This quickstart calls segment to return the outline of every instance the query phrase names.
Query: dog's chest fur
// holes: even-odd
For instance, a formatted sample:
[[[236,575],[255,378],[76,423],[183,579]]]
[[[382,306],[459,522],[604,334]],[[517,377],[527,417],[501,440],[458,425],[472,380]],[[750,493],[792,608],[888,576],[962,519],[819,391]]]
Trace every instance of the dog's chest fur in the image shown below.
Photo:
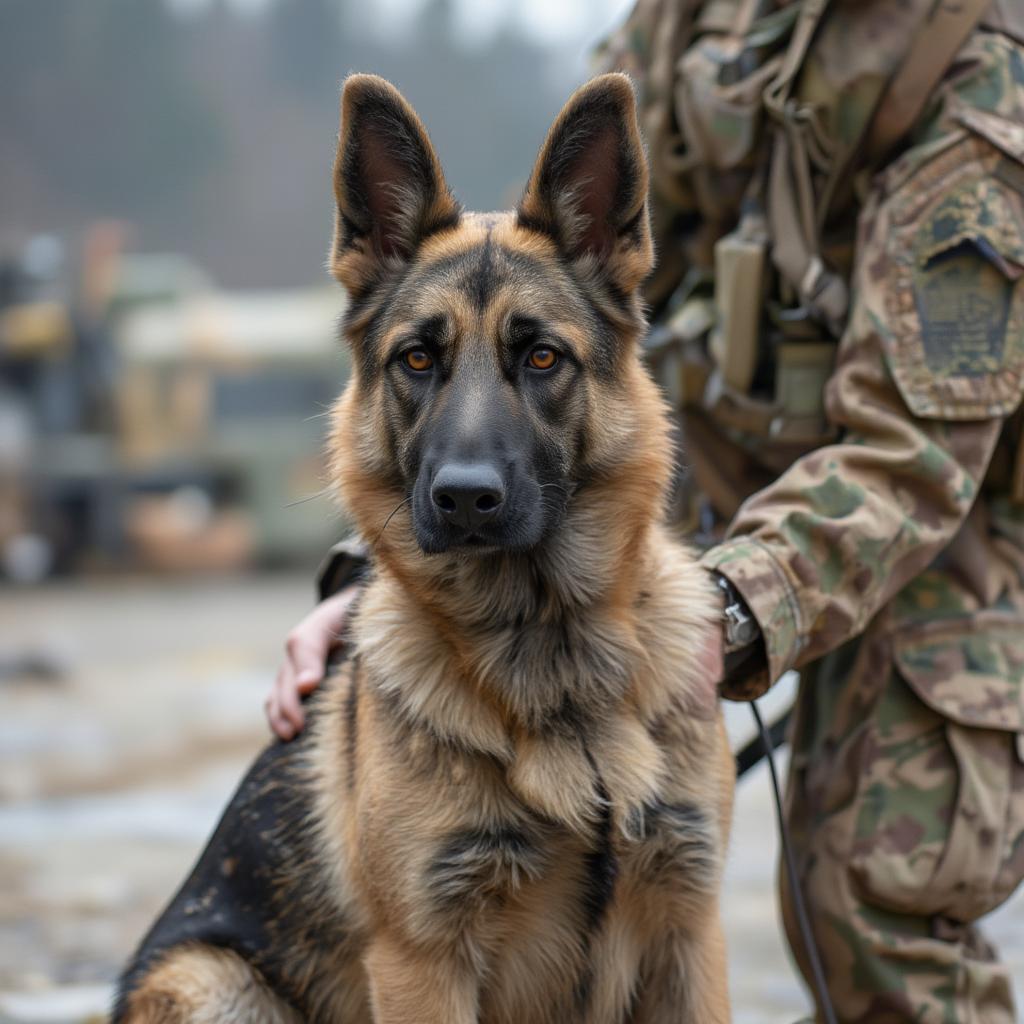
[[[355,627],[355,656],[349,677],[333,696],[322,748],[332,752],[322,791],[346,796],[333,838],[350,873],[341,886],[347,897],[368,900],[359,917],[402,920],[403,929],[424,943],[459,940],[490,961],[494,983],[538,987],[528,963],[547,956],[583,977],[610,915],[619,919],[618,929],[639,929],[668,902],[700,898],[717,885],[722,851],[712,796],[695,783],[694,764],[713,751],[715,708],[699,708],[686,696],[695,650],[679,649],[690,629],[666,650],[650,649],[648,634],[666,616],[680,619],[679,600],[703,594],[691,562],[681,556],[682,565],[665,565],[639,597],[643,613],[626,622],[597,613],[537,622],[522,621],[481,635],[471,623],[460,639],[420,612],[400,586],[384,577],[367,588]],[[564,986],[565,978],[551,978],[549,996]],[[507,991],[502,1006],[517,1004]]]

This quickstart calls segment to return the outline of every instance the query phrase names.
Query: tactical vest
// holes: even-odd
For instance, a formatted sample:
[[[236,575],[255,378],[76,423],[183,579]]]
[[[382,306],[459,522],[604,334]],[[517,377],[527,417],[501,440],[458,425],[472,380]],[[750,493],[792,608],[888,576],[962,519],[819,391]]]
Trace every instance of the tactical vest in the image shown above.
[[[687,453],[700,487],[722,517],[729,519],[743,499],[801,455],[834,437],[824,415],[823,396],[847,313],[856,216],[870,179],[913,133],[941,79],[972,32],[980,26],[1024,41],[1024,4],[1010,0],[790,0],[646,0],[654,28],[649,50],[631,70],[640,77],[642,115],[651,155],[656,237],[671,237],[674,225],[658,223],[659,208],[683,220],[678,243],[662,244],[649,298],[662,315],[650,341],[650,355],[660,379],[683,414]],[[1024,454],[1015,475],[1024,480]]]

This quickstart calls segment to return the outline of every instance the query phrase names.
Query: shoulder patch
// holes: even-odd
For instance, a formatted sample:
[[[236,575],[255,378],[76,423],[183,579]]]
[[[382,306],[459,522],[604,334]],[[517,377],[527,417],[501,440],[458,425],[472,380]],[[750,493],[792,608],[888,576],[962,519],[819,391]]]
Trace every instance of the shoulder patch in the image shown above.
[[[1024,201],[993,172],[1002,156],[980,141],[970,139],[925,166],[891,196],[887,236],[877,241],[886,251],[881,278],[870,283],[884,292],[886,351],[890,369],[910,410],[919,417],[976,420],[1011,414],[1021,401],[1024,381]]]
[[[921,327],[922,345],[927,366],[941,379],[958,376],[977,378],[998,372],[1002,364],[1006,346],[1006,330],[1013,288],[1012,282],[989,260],[984,239],[964,241],[914,269],[913,292]]]

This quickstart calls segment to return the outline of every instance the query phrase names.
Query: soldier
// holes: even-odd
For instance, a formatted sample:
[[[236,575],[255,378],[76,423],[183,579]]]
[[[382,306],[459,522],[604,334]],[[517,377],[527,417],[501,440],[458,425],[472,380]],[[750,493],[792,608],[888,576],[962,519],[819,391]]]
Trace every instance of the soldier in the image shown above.
[[[800,669],[786,815],[797,856],[799,877],[839,1020],[864,1024],[1015,1021],[1010,979],[975,923],[1012,894],[1024,873],[1024,306],[1024,11],[1012,0],[936,4],[929,0],[791,0],[640,0],[625,26],[606,46],[605,63],[631,72],[638,84],[652,168],[652,211],[660,263],[647,292],[655,315],[650,357],[679,413],[684,459],[692,467],[680,500],[680,523],[709,542],[704,560],[723,588],[722,648],[708,658],[728,699],[752,700],[790,669]],[[290,636],[287,660],[267,705],[271,724],[284,737],[302,726],[298,694],[316,687],[352,588],[323,602]],[[333,594],[361,564],[349,551],[330,562],[323,594]],[[800,970],[810,976],[786,884],[782,885],[785,924]]]

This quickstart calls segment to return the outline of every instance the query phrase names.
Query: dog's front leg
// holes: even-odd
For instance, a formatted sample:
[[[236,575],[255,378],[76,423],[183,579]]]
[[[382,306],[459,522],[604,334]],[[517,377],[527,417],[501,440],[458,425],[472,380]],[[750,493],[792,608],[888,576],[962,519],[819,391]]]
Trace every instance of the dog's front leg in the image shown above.
[[[364,961],[369,979],[375,1024],[477,1024],[478,979],[456,956],[435,950],[417,950],[391,936],[378,936],[371,944]]]
[[[696,927],[675,933],[659,942],[648,961],[645,977],[632,1020],[634,1024],[730,1024],[731,1020],[725,942],[715,907]]]

